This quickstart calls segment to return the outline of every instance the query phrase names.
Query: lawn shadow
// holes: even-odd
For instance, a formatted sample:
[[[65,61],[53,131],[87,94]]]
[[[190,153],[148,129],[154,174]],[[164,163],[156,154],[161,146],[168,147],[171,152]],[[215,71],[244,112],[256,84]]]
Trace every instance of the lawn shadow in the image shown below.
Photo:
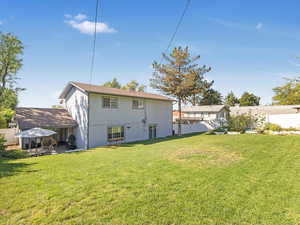
[[[181,136],[170,136],[161,138],[157,138],[149,140],[139,141],[124,143],[115,144],[106,146],[104,146],[102,147],[109,148],[126,147],[132,147],[136,145],[150,145],[159,143],[164,142],[172,141],[177,139],[181,139],[205,134],[205,132],[199,132],[195,133],[185,134]]]
[[[0,178],[6,177],[7,176],[11,176],[17,173],[24,173],[35,172],[38,170],[24,170],[24,168],[34,164],[36,163],[31,163],[17,162],[19,163],[13,162],[17,159],[24,158],[28,157],[19,151],[9,150],[10,151],[6,151],[4,154],[0,155]]]

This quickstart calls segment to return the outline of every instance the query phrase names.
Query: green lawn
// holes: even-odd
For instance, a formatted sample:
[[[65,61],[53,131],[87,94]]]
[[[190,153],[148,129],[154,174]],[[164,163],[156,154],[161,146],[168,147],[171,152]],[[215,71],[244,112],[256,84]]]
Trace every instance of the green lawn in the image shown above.
[[[300,136],[236,135],[195,135],[182,138],[172,138],[124,145],[117,147],[105,147],[83,152],[6,161],[1,158],[0,165],[0,224],[14,224],[76,224],[153,225],[191,225],[195,224],[224,225],[290,225],[300,224]]]

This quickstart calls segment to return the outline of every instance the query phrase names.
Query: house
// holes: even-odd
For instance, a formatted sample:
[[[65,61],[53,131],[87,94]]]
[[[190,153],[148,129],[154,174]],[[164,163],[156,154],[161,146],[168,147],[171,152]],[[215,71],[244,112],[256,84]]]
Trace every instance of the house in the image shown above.
[[[157,137],[163,137],[172,135],[172,104],[173,100],[167,97],[160,95],[148,93],[131,91],[81,83],[77,82],[69,82],[66,86],[59,97],[72,118],[76,121],[78,125],[74,131],[78,148],[87,148],[111,144],[126,142],[130,142],[149,139]]]
[[[300,128],[300,105],[271,105],[269,106],[238,106],[230,107],[230,115],[250,114],[251,115],[255,117],[263,117],[265,121],[271,123],[276,124],[282,127],[283,128]]]
[[[183,107],[182,110],[182,118],[183,120],[196,121],[205,121],[222,120],[226,119],[228,114],[228,111],[225,105],[202,105],[200,106],[191,106]]]
[[[74,133],[77,128],[77,123],[70,115],[66,109],[48,108],[30,108],[20,107],[16,109],[16,114],[14,120],[16,127],[18,131],[24,131],[33,128],[37,127],[54,130],[58,133],[54,137],[58,143],[65,143],[70,135]],[[30,140],[27,138],[23,138],[18,141],[22,149],[27,148],[26,145],[29,145]]]
[[[202,105],[200,106],[187,106],[182,108],[181,118],[182,124],[182,133],[205,132],[216,128],[222,125],[226,121],[228,114],[228,108],[224,105]],[[179,112],[173,112],[173,117],[174,115],[173,122],[174,120],[173,127],[176,133],[178,133],[178,124]]]

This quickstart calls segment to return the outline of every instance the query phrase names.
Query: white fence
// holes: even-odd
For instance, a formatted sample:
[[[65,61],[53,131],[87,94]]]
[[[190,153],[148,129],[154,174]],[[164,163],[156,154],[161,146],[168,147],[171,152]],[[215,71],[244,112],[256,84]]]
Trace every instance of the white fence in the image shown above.
[[[184,134],[200,132],[207,132],[209,130],[214,129],[209,123],[202,121],[200,122],[188,124],[181,124],[181,133]],[[175,134],[178,134],[178,124],[176,123],[173,124],[173,129],[175,132]]]
[[[300,113],[297,113],[293,114],[284,114],[268,115],[266,119],[266,122],[268,122],[272,123],[277,124],[283,128],[289,128],[291,127],[296,128],[300,128]]]
[[[18,143],[18,138],[15,136],[17,132],[17,129],[15,128],[11,128],[7,129],[0,129],[0,135],[3,135],[5,139],[6,140],[5,145],[17,145]]]

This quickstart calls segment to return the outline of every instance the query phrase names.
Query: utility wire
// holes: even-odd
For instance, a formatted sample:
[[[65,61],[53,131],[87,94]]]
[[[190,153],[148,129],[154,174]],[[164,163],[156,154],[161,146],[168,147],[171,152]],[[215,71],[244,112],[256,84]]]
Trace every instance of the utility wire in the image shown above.
[[[164,53],[167,53],[172,44],[179,29],[179,28],[181,25],[183,21],[185,15],[188,9],[191,2],[191,0],[187,0],[183,11],[175,28],[175,30],[170,39],[166,49],[165,49]],[[163,59],[164,58],[162,58],[161,63]]]
[[[99,4],[99,0],[96,0],[95,16],[94,23],[94,33],[93,37],[92,52],[91,60],[90,71],[90,77],[89,84],[91,84],[94,70],[95,58],[96,45],[97,35],[97,26],[98,18]]]

